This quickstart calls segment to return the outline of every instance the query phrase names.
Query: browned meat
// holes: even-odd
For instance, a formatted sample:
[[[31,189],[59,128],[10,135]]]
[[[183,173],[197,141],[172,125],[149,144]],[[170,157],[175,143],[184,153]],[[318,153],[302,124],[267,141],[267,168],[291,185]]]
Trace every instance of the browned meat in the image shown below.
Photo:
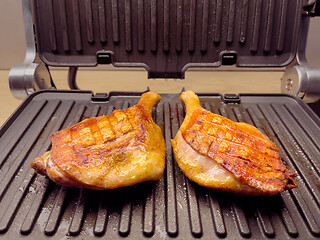
[[[275,144],[272,142],[256,128],[246,123],[236,123],[219,115],[211,113],[200,106],[198,97],[190,91],[181,94],[181,100],[186,104],[187,110],[185,119],[178,133],[172,143],[176,159],[181,169],[187,177],[201,185],[211,188],[233,192],[254,195],[260,195],[267,194],[272,195],[289,188],[297,187],[296,183],[293,179],[296,175],[292,170],[288,170],[282,163]]]
[[[59,131],[51,136],[52,146],[52,150],[44,154],[42,157],[34,159],[31,163],[31,167],[37,172],[47,176],[57,183],[65,186],[95,189],[112,189],[120,187],[128,186],[149,180],[156,180],[162,177],[165,165],[165,144],[161,129],[154,123],[151,115],[153,106],[159,102],[161,98],[159,95],[153,92],[149,92],[142,95],[138,104],[125,110],[114,110],[111,115],[91,118],[85,120],[69,128]]]

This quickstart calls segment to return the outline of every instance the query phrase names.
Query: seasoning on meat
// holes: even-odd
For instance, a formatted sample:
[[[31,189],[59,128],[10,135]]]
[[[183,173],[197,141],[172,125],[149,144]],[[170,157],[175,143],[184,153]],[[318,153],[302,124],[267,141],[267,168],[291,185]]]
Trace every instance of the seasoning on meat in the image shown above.
[[[112,189],[132,185],[149,180],[158,180],[162,176],[165,165],[165,143],[161,129],[153,122],[152,115],[152,108],[162,99],[159,95],[153,92],[147,92],[142,95],[138,104],[125,110],[115,110],[110,115],[90,118],[83,121],[69,128],[60,131],[51,135],[52,146],[52,150],[45,153],[42,157],[34,159],[31,163],[31,167],[34,168],[37,173],[46,175],[55,182],[64,186],[94,189]]]

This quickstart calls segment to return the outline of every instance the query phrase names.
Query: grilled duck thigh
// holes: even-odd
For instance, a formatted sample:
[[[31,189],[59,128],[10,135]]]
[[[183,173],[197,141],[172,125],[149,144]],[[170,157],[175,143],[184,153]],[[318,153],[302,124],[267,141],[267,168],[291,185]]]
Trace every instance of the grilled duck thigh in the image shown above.
[[[42,157],[34,159],[31,163],[31,167],[37,172],[47,176],[57,183],[69,187],[76,187],[94,189],[112,189],[120,187],[128,186],[149,180],[156,180],[162,177],[165,165],[165,144],[161,129],[153,121],[152,116],[152,108],[160,101],[161,97],[157,94],[153,92],[143,93],[138,104],[125,110],[115,110],[110,115],[90,118],[83,121],[69,128],[60,131],[51,135],[52,146],[52,150],[45,153]]]
[[[199,184],[210,188],[232,192],[253,195],[262,195],[266,194],[271,195],[278,193],[286,189],[292,188],[297,186],[293,178],[297,175],[292,170],[288,170],[282,163],[277,149],[275,143],[271,142],[269,138],[261,133],[257,128],[245,123],[237,123],[219,115],[210,112],[202,108],[199,103],[199,99],[192,91],[188,91],[181,94],[180,98],[186,105],[186,115],[184,121],[179,130],[172,143],[173,148],[176,160],[181,169],[189,179]]]

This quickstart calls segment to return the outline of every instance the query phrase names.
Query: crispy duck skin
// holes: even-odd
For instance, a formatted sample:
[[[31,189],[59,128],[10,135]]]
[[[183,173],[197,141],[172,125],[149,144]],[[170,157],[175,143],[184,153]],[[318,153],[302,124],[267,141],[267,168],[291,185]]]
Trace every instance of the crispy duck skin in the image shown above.
[[[186,116],[182,125],[178,133],[172,143],[176,159],[182,171],[192,180],[201,185],[211,188],[232,192],[253,195],[273,195],[291,188],[298,187],[293,178],[297,175],[292,170],[288,170],[282,163],[277,149],[275,143],[271,142],[269,138],[261,133],[257,128],[245,123],[237,123],[219,115],[210,112],[202,108],[199,103],[199,99],[192,91],[188,91],[181,94],[180,98],[186,105]],[[189,153],[190,157],[185,153]]]
[[[110,115],[90,118],[83,121],[69,128],[60,131],[51,135],[52,146],[52,150],[45,153],[42,157],[34,159],[31,163],[31,167],[39,174],[46,175],[55,182],[64,186],[94,189],[112,189],[132,185],[149,180],[158,180],[162,176],[165,165],[165,143],[161,129],[153,122],[152,115],[152,108],[160,101],[161,97],[157,94],[153,92],[147,92],[142,95],[138,104],[125,110],[115,110]]]

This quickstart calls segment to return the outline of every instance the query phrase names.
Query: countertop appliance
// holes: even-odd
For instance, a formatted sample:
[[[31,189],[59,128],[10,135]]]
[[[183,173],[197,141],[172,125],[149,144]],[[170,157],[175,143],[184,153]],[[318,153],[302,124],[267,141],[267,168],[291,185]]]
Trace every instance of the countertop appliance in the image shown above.
[[[14,96],[26,99],[0,129],[0,239],[222,239],[320,239],[320,118],[301,98],[310,102],[318,102],[320,90],[320,70],[309,66],[304,57],[308,26],[310,17],[320,15],[320,1],[292,0],[148,0],[22,0],[26,33],[27,51],[24,63],[13,67],[9,79],[11,90]],[[165,174],[161,180],[115,190],[99,191],[61,187],[45,177],[36,175],[29,165],[30,161],[50,149],[50,134],[67,127],[89,117],[110,114],[113,109],[130,107],[138,101],[141,92],[118,92],[94,93],[77,89],[76,72],[78,67],[94,66],[98,64],[112,64],[117,67],[142,67],[148,70],[148,78],[184,78],[184,72],[190,67],[218,67],[224,65],[234,65],[238,67],[287,67],[281,81],[283,94],[235,94],[203,93],[199,94],[202,106],[211,111],[236,121],[244,121],[255,126],[277,144],[282,159],[287,166],[297,172],[298,187],[273,196],[251,197],[209,190],[191,182],[181,172],[174,159],[170,142],[183,120],[185,111],[178,94],[162,94],[162,100],[153,113],[154,120],[163,130],[167,150]],[[71,90],[56,90],[47,65],[69,67],[69,83]],[[318,109],[317,103],[313,103],[314,109]]]

